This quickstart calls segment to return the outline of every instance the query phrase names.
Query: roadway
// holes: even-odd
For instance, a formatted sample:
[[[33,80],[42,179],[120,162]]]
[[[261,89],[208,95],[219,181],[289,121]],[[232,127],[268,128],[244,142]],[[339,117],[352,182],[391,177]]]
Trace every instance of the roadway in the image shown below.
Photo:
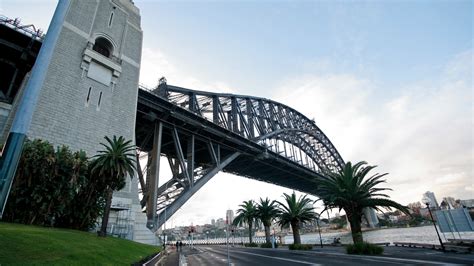
[[[385,247],[384,255],[378,256],[369,256],[351,255],[345,254],[343,248],[337,247],[316,248],[310,251],[291,251],[285,248],[273,249],[231,247],[229,250],[230,265],[269,265],[273,266],[290,265],[385,265],[474,265],[474,255],[470,254],[465,254],[443,253],[438,251],[423,249],[392,247]],[[224,246],[197,246],[194,251],[188,247],[184,247],[180,257],[180,265],[194,266],[209,265],[228,265],[227,256],[227,248]]]

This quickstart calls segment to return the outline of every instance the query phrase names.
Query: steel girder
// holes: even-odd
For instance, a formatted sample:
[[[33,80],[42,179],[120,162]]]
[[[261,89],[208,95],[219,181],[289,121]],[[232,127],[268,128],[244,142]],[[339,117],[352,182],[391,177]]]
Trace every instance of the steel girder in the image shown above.
[[[143,173],[138,173],[143,197],[141,201],[142,207],[146,207],[148,221],[147,226],[154,232],[196,192],[219,171],[227,172],[310,193],[317,184],[315,177],[324,169],[340,170],[344,163],[336,149],[315,123],[288,106],[267,99],[229,94],[220,94],[189,90],[160,83],[158,88],[152,91],[146,89],[139,91],[137,118],[137,147],[148,155],[147,166],[142,170],[146,175],[146,182]],[[162,185],[158,187],[160,174],[160,158],[167,158],[173,177]]]
[[[197,140],[194,134],[187,132],[181,132],[177,127],[158,121],[155,121],[153,136],[153,148],[148,154],[148,161],[145,170],[147,177],[145,183],[143,180],[143,173],[139,174],[143,197],[141,201],[142,207],[146,206],[147,222],[147,226],[150,230],[155,231],[159,228],[194,194],[215,175],[241,154],[237,151],[221,153],[221,145],[210,140],[200,138]],[[165,155],[172,171],[172,178],[159,187],[160,163],[163,156],[162,148],[167,148]],[[200,160],[196,159],[196,152],[202,153],[207,152],[209,160]],[[162,142],[164,133],[171,136],[170,141],[166,143]],[[196,141],[199,141],[199,145],[196,145]]]
[[[162,83],[153,91],[180,107],[188,110],[226,129],[266,147],[271,150],[314,171],[320,172],[325,169],[334,170],[341,170],[345,163],[337,150],[324,133],[316,126],[315,122],[292,108],[280,103],[268,99],[250,96],[218,93],[191,90]]]

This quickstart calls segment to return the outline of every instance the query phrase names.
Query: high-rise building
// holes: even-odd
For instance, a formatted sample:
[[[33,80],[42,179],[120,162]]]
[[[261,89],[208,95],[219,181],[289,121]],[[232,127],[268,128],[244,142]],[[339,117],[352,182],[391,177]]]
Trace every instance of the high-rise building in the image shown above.
[[[211,219],[211,225],[214,226],[216,225],[216,220],[215,219]]]
[[[218,218],[220,219],[217,219],[216,223],[216,227],[220,229],[221,229],[225,228],[226,224],[225,225],[225,220],[222,218]]]
[[[374,228],[378,226],[379,222],[377,215],[374,209],[370,208],[364,208],[363,212],[367,222],[368,227],[370,228]]]
[[[227,210],[226,213],[226,221],[228,224],[232,224],[234,219],[234,215],[233,210]]]
[[[430,207],[435,209],[439,209],[439,205],[437,201],[434,193],[429,191],[428,191],[423,194],[423,198],[425,198],[429,200]],[[424,202],[423,199],[422,201]]]

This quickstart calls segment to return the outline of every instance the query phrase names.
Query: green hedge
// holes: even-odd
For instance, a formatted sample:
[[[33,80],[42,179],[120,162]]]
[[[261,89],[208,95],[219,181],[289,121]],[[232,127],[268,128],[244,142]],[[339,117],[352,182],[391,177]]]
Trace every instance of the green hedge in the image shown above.
[[[346,246],[346,250],[348,254],[356,254],[373,255],[377,255],[382,254],[384,250],[383,247],[373,244],[365,242],[361,243],[351,244]]]
[[[290,244],[289,247],[290,250],[311,250],[313,246],[314,245],[309,244]]]
[[[262,248],[272,248],[272,244],[270,243],[264,243],[259,246]],[[275,248],[278,248],[278,244],[276,242],[275,244]]]
[[[258,244],[254,243],[245,243],[244,246],[247,247],[258,247]]]

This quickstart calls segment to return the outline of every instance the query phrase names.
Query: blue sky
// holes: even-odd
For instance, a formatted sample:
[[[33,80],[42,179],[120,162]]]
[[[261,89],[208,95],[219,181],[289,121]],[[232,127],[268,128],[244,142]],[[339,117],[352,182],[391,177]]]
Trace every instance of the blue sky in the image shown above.
[[[137,6],[142,6],[142,18],[154,17],[143,21],[146,45],[157,48],[174,59],[177,65],[205,79],[212,79],[217,76],[230,82],[241,91],[252,93],[263,91],[278,84],[281,80],[296,75],[318,72],[325,73],[352,73],[365,77],[375,78],[384,87],[394,91],[401,84],[415,80],[420,76],[433,75],[445,62],[458,53],[472,47],[472,2],[424,1],[413,2],[379,1],[358,2],[353,1],[323,2],[309,1],[293,3],[284,1],[206,2],[171,2],[136,1]],[[153,31],[153,36],[145,34]]]
[[[356,161],[364,160],[377,165],[380,172],[389,172],[387,186],[393,188],[392,198],[404,204],[421,200],[421,194],[428,190],[436,192],[437,197],[474,198],[474,165],[473,49],[473,1],[167,1],[135,0],[141,11],[144,38],[140,82],[153,87],[160,76],[165,76],[170,84],[201,90],[222,91],[266,97],[288,104],[316,121],[317,125],[328,135],[345,160]],[[218,174],[171,218],[174,224],[204,223],[213,218],[223,217],[227,208],[235,208],[244,200],[268,196],[273,199],[280,199],[282,192],[292,192],[272,185],[224,174]],[[9,17],[20,17],[25,24],[32,23],[46,29],[57,1],[36,0],[0,0],[0,13]]]

